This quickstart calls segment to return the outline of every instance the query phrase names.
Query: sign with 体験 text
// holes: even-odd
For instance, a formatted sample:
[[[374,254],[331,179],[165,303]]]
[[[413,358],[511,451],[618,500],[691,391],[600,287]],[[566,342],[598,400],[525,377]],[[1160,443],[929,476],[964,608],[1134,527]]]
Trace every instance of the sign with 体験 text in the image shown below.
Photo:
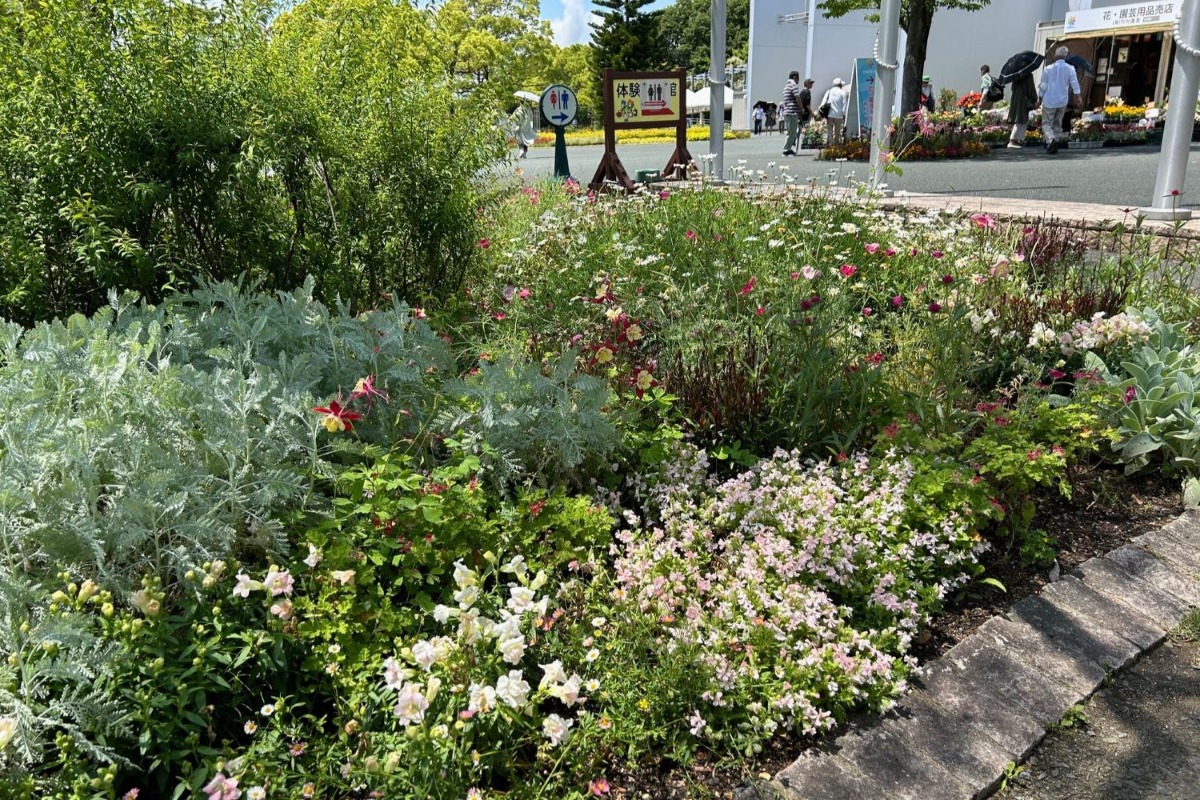
[[[678,124],[683,119],[682,106],[684,83],[677,73],[614,73],[610,79],[610,89],[612,101],[612,124],[619,128],[650,127],[669,127]]]

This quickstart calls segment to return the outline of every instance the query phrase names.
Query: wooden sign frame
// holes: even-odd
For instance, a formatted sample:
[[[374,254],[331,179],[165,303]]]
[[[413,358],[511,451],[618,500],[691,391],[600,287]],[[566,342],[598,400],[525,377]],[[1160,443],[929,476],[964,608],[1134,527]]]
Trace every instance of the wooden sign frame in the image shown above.
[[[616,130],[654,128],[675,126],[676,130],[676,147],[662,172],[663,180],[685,180],[693,161],[687,146],[686,70],[662,72],[620,72],[604,69],[603,77],[604,154],[588,189],[600,191],[607,182],[615,183],[627,191],[632,191],[637,187],[629,176],[616,153]],[[675,80],[679,87],[679,117],[677,121],[661,122],[652,120],[633,122],[617,120],[613,83],[627,80]]]

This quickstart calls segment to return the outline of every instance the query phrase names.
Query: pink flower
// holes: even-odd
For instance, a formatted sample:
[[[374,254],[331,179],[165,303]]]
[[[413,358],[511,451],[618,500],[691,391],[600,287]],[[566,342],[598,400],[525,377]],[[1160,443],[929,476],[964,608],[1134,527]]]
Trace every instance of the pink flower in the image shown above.
[[[491,243],[489,238],[482,238],[478,240],[478,246],[482,249],[488,249]]]
[[[685,232],[685,237],[690,241],[695,241],[698,237],[694,230],[689,230]]]
[[[896,249],[889,247],[884,251],[884,255],[889,258],[890,258],[896,255]]]
[[[988,229],[994,228],[996,225],[995,219],[989,215],[980,213],[969,216],[971,220],[977,227]]]
[[[222,773],[218,772],[209,783],[201,789],[208,795],[208,800],[237,800],[242,796],[236,779],[227,777]]]
[[[841,275],[848,278],[853,276],[857,271],[857,267],[850,264],[843,264],[840,268]]]
[[[756,284],[756,279],[753,275],[743,286],[739,291],[739,295],[744,296],[752,292]]]
[[[531,291],[527,288],[521,288],[517,293],[517,297],[522,300],[527,299],[531,296]]]
[[[427,315],[423,308],[416,307],[412,309],[412,314],[414,318],[423,320],[427,319]]]
[[[1136,387],[1131,385],[1126,390],[1123,396],[1123,402],[1127,405],[1133,402],[1136,398]]]
[[[875,254],[880,248],[879,243],[869,243],[864,245],[865,251],[870,254]]]
[[[364,378],[359,379],[350,397],[351,400],[362,398],[366,398],[369,404],[376,396],[386,402],[388,401],[388,396],[375,388],[373,375],[369,375]]]
[[[497,312],[492,315],[493,319],[497,321],[503,321],[507,317],[506,313],[501,311],[502,312]]]
[[[940,304],[936,302],[931,302],[928,306],[928,310],[932,313],[938,313],[941,309]]]
[[[862,315],[865,317],[869,317],[872,313],[872,309],[869,307],[864,307],[862,310]]]
[[[790,279],[793,280],[797,280],[800,276],[800,272],[794,271],[793,270],[790,274]]]
[[[763,316],[765,313],[765,307],[759,306],[758,308],[757,306],[755,313],[759,316]]]
[[[1052,368],[1047,371],[1051,377],[1057,380],[1066,377],[1066,373],[1062,371]]]
[[[609,794],[610,790],[610,786],[606,779],[602,778],[597,779],[589,782],[588,789],[589,793],[593,796],[599,797]]]
[[[937,250],[931,251],[931,256],[936,260],[940,260],[944,255],[943,251]]]
[[[943,284],[949,285],[954,282],[954,278],[951,274],[943,275],[942,280]]]
[[[801,269],[801,274],[808,280],[813,280],[820,275],[820,272],[810,265],[807,265]]]
[[[277,596],[281,594],[288,595],[292,593],[294,585],[294,579],[287,570],[279,571],[273,570],[269,570],[267,575],[263,582],[264,588],[268,590],[273,596]]]
[[[665,190],[660,190],[658,194],[659,198],[665,200],[670,196],[670,191],[663,189]]]
[[[891,303],[894,308],[899,308],[903,305],[904,301],[903,296],[898,294],[891,298]]]

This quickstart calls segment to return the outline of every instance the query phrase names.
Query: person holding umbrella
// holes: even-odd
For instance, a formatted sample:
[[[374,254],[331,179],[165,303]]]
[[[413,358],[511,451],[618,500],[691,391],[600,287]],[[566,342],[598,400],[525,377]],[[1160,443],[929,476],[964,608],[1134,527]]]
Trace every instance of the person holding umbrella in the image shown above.
[[[1002,68],[998,81],[1003,85],[1012,86],[1012,92],[1007,120],[1012,127],[1008,144],[1008,148],[1018,149],[1024,146],[1030,115],[1037,103],[1037,92],[1032,77],[1033,73],[1045,58],[1039,53],[1024,50],[1010,58]]]
[[[1071,54],[1067,46],[1059,46],[1054,53],[1054,60],[1044,71],[1038,89],[1039,99],[1043,108],[1043,132],[1048,153],[1057,154],[1060,141],[1064,136],[1062,128],[1064,116],[1069,102],[1073,104],[1082,95],[1075,68],[1065,60]]]

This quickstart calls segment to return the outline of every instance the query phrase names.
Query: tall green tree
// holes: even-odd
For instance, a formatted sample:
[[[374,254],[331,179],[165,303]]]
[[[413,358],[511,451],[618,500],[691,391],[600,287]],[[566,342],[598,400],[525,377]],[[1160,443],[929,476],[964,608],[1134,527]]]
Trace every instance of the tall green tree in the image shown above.
[[[908,34],[904,57],[904,77],[901,95],[901,109],[904,116],[919,109],[921,78],[923,74],[932,22],[936,11],[943,9],[956,9],[976,11],[990,4],[990,0],[903,0],[901,7],[900,26]],[[827,17],[840,18],[854,11],[873,11],[870,17],[878,21],[879,0],[824,0],[817,4]]]
[[[593,29],[592,40],[596,69],[595,86],[600,87],[602,70],[632,71],[665,69],[665,54],[659,34],[662,11],[644,11],[653,0],[593,0],[600,22],[589,23]],[[602,98],[602,90],[597,88],[597,96]]]
[[[579,108],[577,117],[581,125],[591,124],[600,115],[602,95],[597,94],[596,71],[593,47],[588,44],[579,43],[560,48],[556,46],[551,52],[550,64],[535,85],[524,87],[536,93],[549,84],[560,83],[575,89]]]
[[[676,0],[675,4],[663,9],[660,24],[667,60],[671,65],[685,67],[691,74],[708,72],[711,61],[711,0]],[[749,21],[750,0],[728,0],[726,11],[726,61],[745,63],[748,55]]]
[[[445,59],[447,71],[460,87],[478,99],[487,98],[499,103],[510,101],[513,90],[522,88],[550,65],[555,48],[549,22],[541,19],[538,0],[444,0],[434,10],[434,27],[437,43],[436,51]]]

